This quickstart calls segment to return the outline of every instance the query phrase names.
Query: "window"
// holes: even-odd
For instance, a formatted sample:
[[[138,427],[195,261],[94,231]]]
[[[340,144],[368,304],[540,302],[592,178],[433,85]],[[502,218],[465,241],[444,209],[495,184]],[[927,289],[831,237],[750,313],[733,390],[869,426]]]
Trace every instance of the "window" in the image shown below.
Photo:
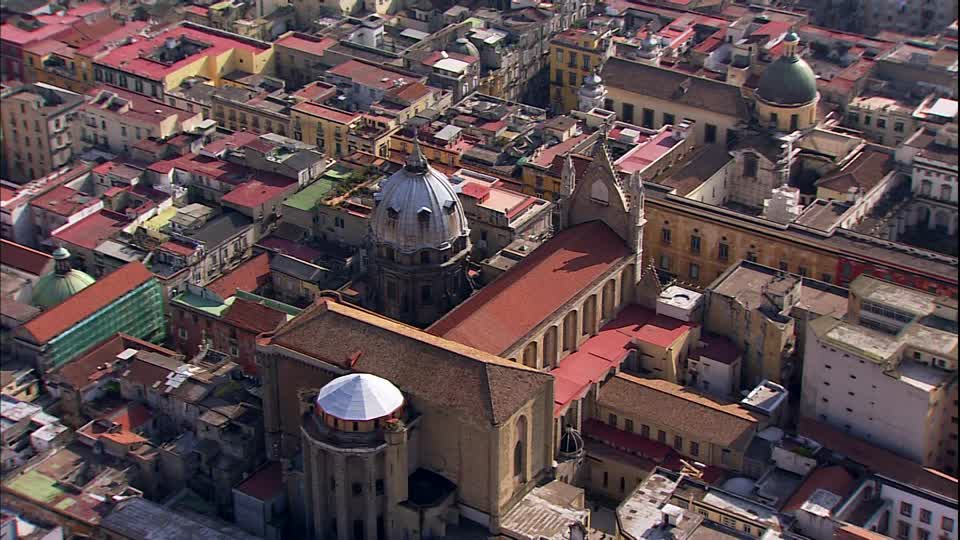
[[[581,64],[583,69],[585,70],[589,70],[590,68],[590,59],[587,55],[583,55],[581,59],[582,60]]]
[[[624,425],[625,431],[630,432],[628,433],[633,433],[634,429],[633,422],[631,419],[625,419]]]
[[[614,109],[614,104],[613,100],[609,99],[605,99],[603,104],[603,108],[608,111],[613,111]]]
[[[669,245],[671,242],[671,230],[667,228],[663,228],[661,234],[661,236],[662,244]]]
[[[789,265],[787,261],[780,261],[779,264],[779,269],[782,271],[788,271]]]
[[[690,263],[689,268],[689,277],[695,280],[699,279],[700,269],[698,264],[694,263]]]
[[[699,443],[691,441],[690,444],[690,448],[689,452],[691,456],[695,457],[699,456]]]
[[[705,143],[715,143],[717,138],[717,126],[710,124],[705,124]]]
[[[622,106],[622,116],[624,122],[633,123],[634,119],[634,107],[632,104],[624,103]]]
[[[901,502],[900,507],[900,514],[904,516],[911,517],[912,515],[912,504],[905,502]]]
[[[666,443],[666,432],[662,430],[658,430],[658,441],[662,443]]]
[[[736,522],[734,519],[727,516],[721,516],[721,523],[726,527],[735,529],[736,527]]]
[[[947,201],[951,199],[952,195],[952,187],[948,185],[942,185],[941,188],[940,198]]]
[[[568,84],[571,86],[576,86],[577,84],[577,75],[575,72],[571,71],[569,72],[568,73]]]
[[[384,480],[382,479],[377,479],[375,482],[375,491],[377,495],[383,495],[384,493]]]
[[[648,128],[654,128],[654,112],[652,109],[644,108],[643,111],[642,126]]]
[[[650,432],[650,427],[647,425],[641,425],[641,436],[645,438],[649,438]]]
[[[798,129],[799,119],[798,115],[796,114],[792,114],[790,120],[790,129],[791,131],[795,131]]]
[[[930,538],[930,534],[928,530],[920,528],[918,528],[917,533],[917,540],[929,540]]]
[[[563,50],[557,48],[556,53],[556,59],[558,63],[561,63],[563,59]]]
[[[701,246],[701,237],[695,235],[691,235],[690,240],[690,251],[692,254],[699,255]]]
[[[667,113],[663,113],[663,124],[666,125],[675,125],[675,116],[672,114]]]
[[[432,293],[430,285],[426,285],[421,288],[421,303],[428,305],[432,304]]]
[[[616,415],[611,413],[608,417],[608,421],[609,425],[616,427],[618,425],[617,422],[617,417]]]
[[[568,66],[571,67],[576,67],[577,54],[574,52],[570,52],[569,55],[569,59]]]
[[[757,262],[757,257],[756,253],[752,251],[748,251],[746,255],[746,259],[750,262]]]
[[[608,485],[608,472],[604,471],[603,476],[603,486],[605,489]]]
[[[778,117],[777,113],[771,113],[770,116],[770,124],[773,125],[778,125]]]
[[[886,125],[886,120],[884,119],[878,119],[876,125],[877,129],[885,129]]]
[[[744,161],[743,176],[750,178],[754,178],[757,176],[758,166],[758,160],[756,156],[752,153],[748,153],[744,155]]]
[[[723,261],[729,260],[729,244],[721,242],[718,247],[718,258]]]
[[[942,517],[941,528],[945,531],[952,532],[954,528],[954,519],[947,517]]]
[[[362,484],[358,482],[354,482],[353,484],[352,482],[352,491],[353,495],[358,495],[362,494]]]
[[[864,120],[864,125],[869,126],[872,124],[872,116],[870,115],[865,115]]]
[[[922,523],[929,524],[931,523],[932,515],[930,511],[926,509],[920,509],[919,519]]]
[[[666,255],[661,255],[660,260],[660,268],[664,270],[668,270],[671,268],[671,264],[670,257]]]
[[[808,271],[807,267],[803,266],[799,266],[798,268],[798,272],[801,276],[805,276],[804,277],[808,275]]]
[[[682,451],[683,449],[683,440],[681,436],[675,435],[673,445],[675,449]]]
[[[904,127],[905,127],[903,122],[895,122],[894,129],[895,132],[900,133],[904,132]]]

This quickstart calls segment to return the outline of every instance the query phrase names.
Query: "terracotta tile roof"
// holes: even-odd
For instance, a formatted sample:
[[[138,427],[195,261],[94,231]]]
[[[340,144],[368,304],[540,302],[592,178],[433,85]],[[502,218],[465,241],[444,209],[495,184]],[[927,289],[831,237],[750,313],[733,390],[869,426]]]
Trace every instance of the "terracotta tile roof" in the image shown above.
[[[734,403],[723,403],[687,388],[664,380],[644,379],[621,373],[606,382],[599,391],[599,404],[635,416],[639,419],[648,418],[659,425],[670,426],[678,431],[723,447],[745,447],[750,442],[747,435],[756,431],[757,421],[754,416]]]
[[[47,272],[53,260],[50,255],[10,241],[5,239],[0,239],[0,264],[12,267],[27,273],[39,276]]]
[[[222,202],[228,203],[245,208],[255,208],[290,194],[299,188],[298,180],[288,179],[279,175],[267,175],[260,173],[258,178],[245,182],[222,197]],[[285,182],[280,180],[288,180]]]
[[[280,46],[303,52],[309,53],[314,55],[323,56],[327,49],[337,44],[337,40],[326,36],[322,38],[297,32],[295,32],[275,41],[275,46]]]
[[[736,116],[740,118],[746,111],[746,103],[742,97],[739,88],[723,83],[614,57],[608,60],[603,69],[601,76],[606,86],[649,97],[715,112],[727,116]],[[688,80],[689,88],[683,92],[681,86]]]
[[[157,247],[159,249],[183,256],[190,256],[198,249],[194,246],[190,246],[176,241],[168,241]]]
[[[401,390],[440,409],[450,409],[495,424],[503,423],[532,398],[550,386],[551,376],[489,354],[426,333],[367,311],[326,299],[322,299],[278,331],[275,336],[261,342],[287,348],[320,360],[359,372],[371,373],[391,381]],[[289,413],[297,417],[296,402],[291,400]]]
[[[103,210],[99,212],[88,216],[65,228],[59,230],[52,235],[54,238],[73,245],[92,250],[98,246],[104,241],[116,235],[132,222],[125,215],[107,210]]]
[[[271,461],[256,471],[248,478],[234,488],[238,491],[261,501],[269,501],[281,493],[284,487],[281,463],[277,461]]]
[[[704,345],[691,352],[691,356],[698,357],[705,356],[715,361],[730,365],[734,363],[740,356],[740,351],[728,337],[713,334],[705,333],[700,338]]]
[[[22,330],[38,343],[45,343],[69,329],[74,325],[106,307],[125,294],[153,278],[152,274],[141,262],[132,262],[125,265],[49,310],[44,312],[23,326]]]
[[[348,124],[354,120],[360,118],[361,114],[348,112],[318,104],[309,102],[302,102],[291,108],[293,110],[321,118],[327,119],[342,124]]]
[[[850,435],[825,424],[807,417],[800,417],[797,434],[814,440],[827,448],[843,455],[849,459],[865,466],[875,473],[886,476],[900,482],[907,484],[952,498],[956,498],[959,483],[956,478],[898,456],[871,443]]]
[[[68,384],[75,389],[81,389],[94,382],[102,375],[110,372],[106,370],[99,370],[98,367],[114,361],[119,353],[129,348],[145,351],[172,358],[181,358],[180,354],[174,351],[153,344],[122,333],[118,333],[98,344],[93,346],[75,359],[65,364],[54,372],[53,377],[62,382]]]
[[[866,149],[840,169],[825,176],[816,181],[815,186],[824,188],[839,192],[845,193],[851,188],[861,188],[865,194],[874,188],[886,175],[894,170],[894,163],[893,156],[884,152]]]
[[[394,70],[368,62],[352,59],[328,70],[327,73],[348,79],[359,85],[385,90],[400,86],[399,81],[402,80],[408,84],[420,81],[423,77],[413,74]]]
[[[427,332],[494,354],[501,354],[626,257],[629,251],[621,238],[605,224],[598,220],[567,229],[542,245],[509,271],[456,308],[429,328]],[[542,294],[545,286],[550,286],[550,294]]]
[[[63,185],[54,188],[38,196],[31,201],[31,206],[42,209],[48,212],[64,217],[69,217],[99,202],[97,198],[85,195],[78,191]]]
[[[17,196],[18,192],[17,190],[3,186],[0,186],[0,201],[4,202],[10,200],[11,200]]]
[[[238,297],[234,299],[233,303],[224,314],[223,321],[238,328],[258,333],[273,331],[281,324],[286,321],[286,314],[282,312],[259,303]]]
[[[783,507],[781,511],[785,513],[794,512],[800,508],[817,489],[823,489],[844,498],[852,491],[855,486],[856,478],[848,472],[843,467],[834,465],[820,468],[814,471],[803,483]]]
[[[834,540],[890,540],[888,536],[850,524],[844,524],[835,530],[833,537]]]
[[[262,253],[244,262],[233,270],[210,283],[205,287],[225,299],[235,295],[238,289],[252,293],[267,283],[270,275],[269,258],[266,253]]]

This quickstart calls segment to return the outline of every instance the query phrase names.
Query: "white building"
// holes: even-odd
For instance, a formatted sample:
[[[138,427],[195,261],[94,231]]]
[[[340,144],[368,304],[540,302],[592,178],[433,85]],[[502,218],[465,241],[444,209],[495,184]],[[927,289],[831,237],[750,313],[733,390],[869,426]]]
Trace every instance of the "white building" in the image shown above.
[[[958,229],[958,130],[957,123],[951,123],[934,130],[925,128],[917,131],[896,151],[897,161],[911,170],[911,189],[916,201],[914,215],[908,221],[908,225],[939,231],[952,235],[956,234]]]
[[[956,435],[957,305],[955,300],[937,298],[930,294],[861,275],[851,285],[847,320],[826,316],[810,322],[805,349],[801,408],[805,414],[926,466],[933,466],[952,474],[956,469]]]
[[[958,500],[910,485],[902,483],[881,475],[877,475],[864,481],[835,513],[835,517],[843,521],[857,520],[863,523],[858,526],[901,540],[957,540]]]

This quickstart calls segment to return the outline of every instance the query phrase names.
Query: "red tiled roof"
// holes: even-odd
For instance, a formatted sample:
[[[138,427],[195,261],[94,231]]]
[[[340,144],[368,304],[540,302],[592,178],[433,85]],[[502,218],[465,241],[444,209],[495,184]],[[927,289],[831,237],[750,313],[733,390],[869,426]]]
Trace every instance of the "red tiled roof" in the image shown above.
[[[24,51],[40,56],[44,56],[51,53],[60,51],[69,47],[61,41],[54,39],[45,39],[45,40],[34,42],[24,47]]]
[[[286,320],[286,314],[280,311],[254,301],[236,297],[224,315],[223,321],[239,328],[257,333],[269,332],[275,330],[280,324]]]
[[[359,85],[385,90],[394,88],[401,78],[407,83],[414,83],[420,80],[418,76],[385,68],[387,67],[352,59],[328,70],[327,73],[349,79]]]
[[[418,82],[406,85],[402,87],[395,88],[387,92],[387,94],[409,102],[413,102],[430,94],[433,90],[425,84]]]
[[[208,8],[201,6],[191,5],[186,8],[186,11],[195,15],[202,17],[207,17],[209,10]]]
[[[509,271],[456,308],[429,328],[427,332],[494,354],[501,354],[630,253],[622,239],[603,222],[593,221],[567,229],[545,243]],[[549,286],[552,294],[542,294],[545,286]]]
[[[567,152],[571,151],[574,147],[583,142],[590,135],[586,134],[582,134],[575,137],[572,137],[567,140],[544,149],[540,154],[535,156],[529,163],[545,168],[549,167],[557,156],[561,156]]]
[[[174,241],[169,241],[162,244],[157,248],[159,249],[187,257],[193,254],[197,250],[196,246],[191,246]]]
[[[802,416],[798,426],[798,434],[814,440],[829,449],[844,455],[848,458],[869,468],[872,472],[886,476],[903,483],[934,492],[955,499],[958,488],[958,480],[954,477],[903,458],[863,440],[850,435],[818,421]]]
[[[3,239],[0,242],[0,264],[13,267],[28,273],[39,276],[43,274],[53,258],[50,255],[10,241]]]
[[[59,230],[52,235],[54,238],[73,245],[92,250],[106,240],[116,235],[126,226],[130,224],[130,220],[122,214],[106,210],[101,211],[91,215],[65,228]]]
[[[299,187],[297,180],[289,179],[274,174],[270,179],[253,179],[242,184],[222,197],[223,202],[246,208],[253,208],[266,204],[294,191]],[[266,176],[261,173],[260,178]]]
[[[735,362],[740,355],[740,352],[730,339],[724,336],[709,334],[702,334],[701,339],[705,346],[700,347],[693,351],[692,356],[698,357],[705,356],[715,361],[730,365]]]
[[[292,109],[303,113],[333,121],[342,124],[347,124],[360,117],[360,113],[352,113],[310,102],[303,102],[292,107]]]
[[[636,304],[632,304],[623,309],[618,316],[603,328],[608,329],[614,329],[629,336],[633,340],[654,345],[661,348],[668,348],[686,333],[696,325],[658,314],[652,310]]]
[[[0,186],[0,202],[10,200],[17,196],[18,192],[17,190],[3,186]]]
[[[260,240],[257,245],[263,248],[285,254],[304,261],[310,262],[314,261],[323,255],[321,251],[299,243],[276,236],[270,236]]]
[[[638,434],[625,432],[599,421],[595,419],[588,419],[583,424],[583,435],[598,440],[623,451],[649,459],[659,464],[671,461],[670,457],[677,457],[674,449],[663,443],[649,439]]]
[[[327,49],[337,44],[337,40],[327,37],[319,38],[308,34],[294,33],[275,41],[275,46],[283,46],[292,49],[316,55],[322,56]]]
[[[23,330],[38,343],[45,343],[69,329],[76,324],[104,308],[125,294],[153,278],[151,273],[141,262],[132,262],[125,265],[77,293],[58,305],[44,312],[24,325]]]
[[[102,417],[119,425],[119,430],[115,432],[106,431],[98,433],[90,433],[94,430],[89,428],[84,432],[95,438],[105,438],[122,445],[127,445],[145,441],[147,439],[134,432],[152,419],[152,412],[141,404],[134,402],[126,405]]]
[[[249,496],[262,501],[268,501],[281,494],[284,488],[282,470],[280,462],[273,460],[255,472],[248,478],[237,486],[235,489]]]
[[[25,30],[14,24],[7,23],[0,26],[0,40],[16,45],[21,47],[30,43],[50,38],[54,38],[66,32],[70,31],[70,25],[77,20],[65,21],[58,23],[55,22],[46,24],[34,30]]]
[[[843,467],[834,465],[820,468],[813,472],[803,483],[782,508],[782,512],[787,513],[797,511],[817,489],[823,489],[844,498],[851,492],[855,484],[855,477],[848,472]]]
[[[490,186],[468,181],[461,191],[466,196],[482,201],[488,196],[491,190]]]
[[[57,369],[55,373],[58,379],[76,389],[81,389],[96,381],[101,375],[109,372],[97,368],[103,364],[113,362],[118,354],[129,348],[147,351],[172,358],[179,357],[179,353],[153,344],[122,333],[118,333],[91,347],[75,359]]]
[[[81,211],[82,210],[99,202],[97,198],[85,195],[78,191],[63,185],[60,185],[40,195],[32,200],[30,204],[35,207],[63,217],[68,217]]]
[[[117,47],[95,61],[98,64],[157,81],[168,74],[173,73],[196,61],[202,57],[218,57],[231,50],[241,50],[257,54],[269,50],[269,46],[257,46],[250,40],[236,40],[221,35],[184,26],[179,26],[160,33],[149,39],[143,39],[127,45]],[[187,37],[197,41],[209,44],[210,46],[195,54],[168,65],[152,61],[144,56],[163,46],[166,39]]]
[[[833,540],[889,540],[891,537],[866,529],[850,524],[845,523],[834,531]]]
[[[243,263],[232,271],[209,283],[206,287],[221,297],[225,299],[235,295],[238,289],[248,292],[253,292],[268,282],[270,274],[269,259],[267,253],[261,253]]]

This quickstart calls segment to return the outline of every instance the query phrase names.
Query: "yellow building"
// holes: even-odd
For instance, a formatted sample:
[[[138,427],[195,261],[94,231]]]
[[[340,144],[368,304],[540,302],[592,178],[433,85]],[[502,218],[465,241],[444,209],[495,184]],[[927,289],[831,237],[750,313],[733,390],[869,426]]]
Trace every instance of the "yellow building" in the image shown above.
[[[315,144],[318,150],[330,157],[339,158],[349,153],[349,135],[352,128],[361,124],[362,115],[358,113],[351,113],[311,102],[302,102],[291,108],[291,130],[295,139],[310,144]]]
[[[24,62],[24,76],[26,81],[45,83],[75,92],[82,93],[91,88],[93,83],[92,79],[85,82],[81,80],[80,71],[75,60],[75,49],[63,42],[52,40],[44,40],[25,48],[23,52]]]
[[[605,63],[601,76],[608,94],[604,108],[615,112],[619,120],[650,129],[656,129],[666,124],[675,125],[684,120],[693,120],[694,145],[715,143],[728,144],[734,139],[733,130],[749,117],[747,102],[741,95],[740,89],[728,84],[622,58],[614,57]]]
[[[198,77],[205,79],[207,84],[218,87],[225,85],[225,77],[236,72],[251,74],[271,74],[273,67],[273,48],[271,44],[188,22],[185,22],[150,39],[134,42],[115,48],[94,60],[94,78],[97,82],[113,85],[138,93],[163,99],[167,91],[175,89],[187,78]]]
[[[600,32],[577,29],[571,29],[556,36],[550,41],[549,66],[551,93],[551,102],[563,112],[568,112],[577,108],[577,92],[585,77],[599,68],[610,55],[612,44],[608,32]]]
[[[655,466],[681,459],[736,472],[742,470],[744,453],[761,424],[752,414],[735,403],[722,402],[677,384],[657,379],[644,379],[620,372],[601,386],[591,418],[584,423],[583,431],[586,437],[604,443],[591,446],[588,470],[584,476],[587,492],[618,500],[622,499],[649,475]]]

